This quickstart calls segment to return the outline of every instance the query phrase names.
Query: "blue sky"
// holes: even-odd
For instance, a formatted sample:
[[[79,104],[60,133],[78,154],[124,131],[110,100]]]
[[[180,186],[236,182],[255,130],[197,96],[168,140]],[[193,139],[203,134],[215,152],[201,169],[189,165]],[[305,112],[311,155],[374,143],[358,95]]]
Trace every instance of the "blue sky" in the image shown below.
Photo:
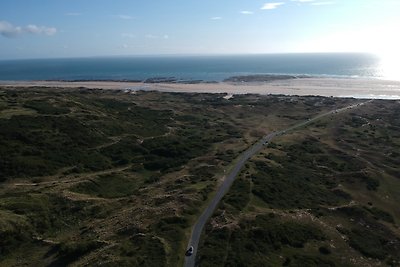
[[[271,1],[257,0],[25,0],[0,0],[0,59],[132,55],[165,54],[227,54],[309,52],[379,52],[394,53],[400,46],[398,39],[400,0],[277,0]]]

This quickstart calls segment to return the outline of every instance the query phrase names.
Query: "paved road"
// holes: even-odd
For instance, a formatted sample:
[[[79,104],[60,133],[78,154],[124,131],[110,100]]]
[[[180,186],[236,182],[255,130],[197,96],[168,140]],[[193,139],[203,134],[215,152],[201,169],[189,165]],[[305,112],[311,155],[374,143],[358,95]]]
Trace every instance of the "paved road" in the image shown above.
[[[218,204],[229,189],[242,168],[247,161],[250,158],[261,150],[265,144],[269,143],[274,137],[285,134],[290,131],[307,125],[326,116],[342,112],[349,109],[355,108],[369,102],[370,101],[359,104],[351,105],[343,108],[330,111],[298,124],[281,131],[271,133],[265,136],[244,152],[243,152],[238,161],[227,176],[219,188],[216,194],[207,207],[201,215],[192,229],[191,237],[187,246],[194,246],[194,253],[189,257],[185,257],[184,267],[194,267],[201,233],[206,223],[213,213]]]

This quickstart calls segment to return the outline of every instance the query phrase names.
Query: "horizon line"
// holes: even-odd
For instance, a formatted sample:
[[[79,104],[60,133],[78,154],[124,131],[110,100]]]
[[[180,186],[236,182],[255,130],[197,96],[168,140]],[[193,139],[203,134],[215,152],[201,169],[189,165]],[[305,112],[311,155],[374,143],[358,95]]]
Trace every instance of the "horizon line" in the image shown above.
[[[329,52],[289,52],[255,53],[189,53],[185,54],[177,53],[172,53],[150,54],[142,54],[120,55],[106,55],[84,56],[56,57],[34,57],[16,58],[0,59],[0,61],[37,60],[65,59],[83,59],[106,58],[124,58],[157,57],[206,57],[229,56],[248,56],[277,55],[314,54],[362,54],[367,55],[378,56],[378,53],[368,52],[356,52],[352,51],[342,52],[344,51],[338,52],[333,51]]]

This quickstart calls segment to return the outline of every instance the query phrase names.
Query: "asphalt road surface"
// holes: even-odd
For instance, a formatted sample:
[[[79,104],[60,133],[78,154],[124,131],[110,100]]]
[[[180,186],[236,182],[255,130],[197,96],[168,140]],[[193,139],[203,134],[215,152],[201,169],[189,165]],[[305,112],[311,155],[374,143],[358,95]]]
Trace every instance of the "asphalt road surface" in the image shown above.
[[[184,267],[194,267],[200,238],[203,229],[206,223],[213,213],[219,203],[223,197],[228,191],[237,176],[244,165],[248,160],[262,149],[264,145],[269,143],[274,137],[285,134],[298,128],[306,126],[311,123],[324,117],[342,112],[346,110],[361,106],[371,101],[352,105],[343,108],[330,111],[298,124],[281,131],[271,133],[265,136],[244,152],[241,155],[237,163],[233,167],[225,178],[225,179],[218,189],[216,194],[199,218],[193,228],[189,242],[187,247],[193,246],[194,248],[193,255],[185,257]]]

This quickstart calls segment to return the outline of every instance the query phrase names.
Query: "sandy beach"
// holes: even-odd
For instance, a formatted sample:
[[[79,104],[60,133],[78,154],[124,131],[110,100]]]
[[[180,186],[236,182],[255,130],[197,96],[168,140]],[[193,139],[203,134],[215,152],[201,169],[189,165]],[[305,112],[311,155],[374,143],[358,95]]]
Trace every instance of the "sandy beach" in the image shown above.
[[[242,83],[230,83],[226,82],[214,83],[183,84],[181,83],[159,83],[153,84],[137,82],[97,81],[81,81],[77,82],[59,81],[0,81],[0,86],[5,87],[16,87],[20,88],[37,87],[68,88],[75,88],[82,87],[92,89],[136,90],[156,90],[162,92],[187,92],[210,93],[244,94],[248,93],[261,94],[306,95],[317,95],[321,96],[366,98],[383,99],[400,99],[400,81],[393,81],[374,79],[368,79],[356,78],[352,79],[336,78],[300,78],[296,79],[281,80],[266,82],[254,83],[250,82]]]

